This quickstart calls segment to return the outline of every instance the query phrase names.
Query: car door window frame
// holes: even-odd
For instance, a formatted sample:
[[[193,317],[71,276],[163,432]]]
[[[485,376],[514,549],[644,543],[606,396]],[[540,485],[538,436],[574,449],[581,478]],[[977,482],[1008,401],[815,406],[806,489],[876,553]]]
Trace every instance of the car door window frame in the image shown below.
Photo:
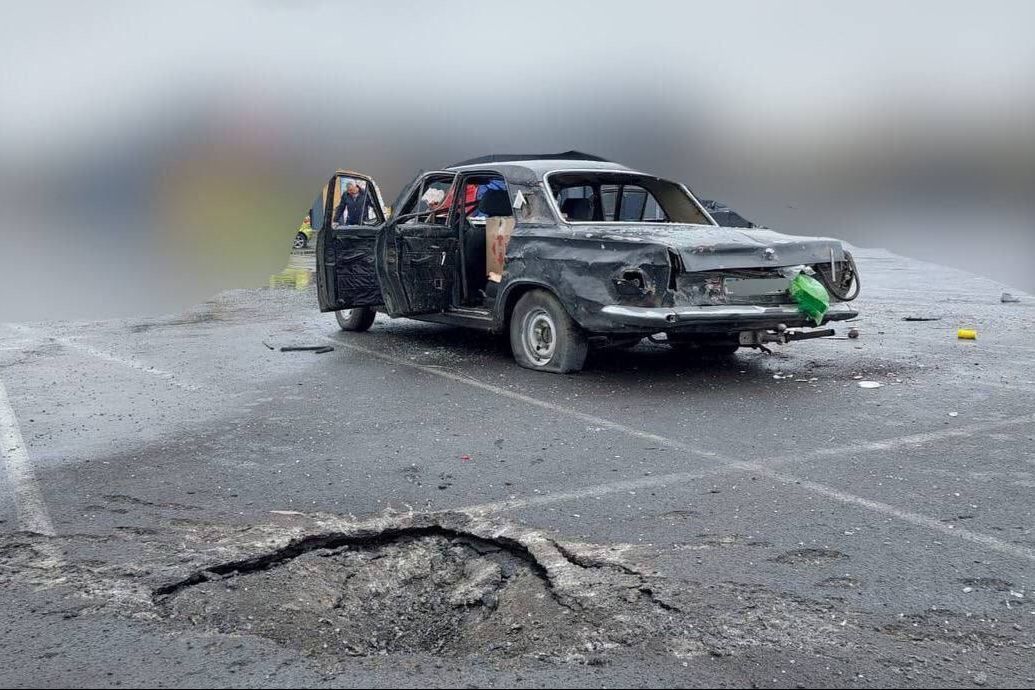
[[[474,207],[468,212],[466,198],[466,187],[471,179],[484,178],[496,178],[502,181],[504,189],[511,204],[511,216],[517,221],[516,213],[514,213],[510,183],[506,175],[498,170],[490,169],[474,169],[461,171],[454,180],[454,197],[447,224],[456,231],[460,245],[459,267],[461,286],[460,295],[461,303],[471,300],[471,285],[475,283],[467,271],[468,265],[467,256],[468,250],[466,234],[463,227],[465,222],[475,228],[479,228],[484,234],[486,225],[484,219],[471,219],[470,214],[477,211],[479,200],[476,200]],[[481,220],[480,224],[473,222],[475,220]]]
[[[452,177],[451,186],[455,186],[458,173],[451,171],[431,171],[422,174],[411,183],[412,192],[406,196],[400,205],[399,214],[394,217],[393,221],[398,224],[405,224],[415,218],[419,220],[420,216],[430,213],[430,211],[404,211],[413,202],[418,208],[423,196],[429,187],[428,180],[433,177]]]
[[[376,227],[384,225],[387,220],[382,201],[374,179],[370,176],[352,171],[339,171],[334,174],[330,183],[324,207],[324,218],[321,227],[321,232],[329,230],[340,231],[346,231],[351,227]],[[365,181],[364,193],[370,196],[371,200],[370,208],[374,211],[376,223],[361,222],[357,225],[342,225],[335,228],[333,216],[336,205],[335,196],[343,178],[348,179]],[[342,199],[346,192],[341,190]]]

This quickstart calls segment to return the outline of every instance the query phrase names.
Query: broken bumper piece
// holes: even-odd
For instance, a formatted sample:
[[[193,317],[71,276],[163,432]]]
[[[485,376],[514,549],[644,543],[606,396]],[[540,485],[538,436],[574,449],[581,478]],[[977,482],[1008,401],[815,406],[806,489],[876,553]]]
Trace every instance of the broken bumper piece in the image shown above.
[[[719,305],[672,307],[636,307],[616,305],[609,305],[602,308],[601,313],[610,320],[623,326],[646,327],[659,330],[724,331],[776,328],[781,325],[789,327],[813,325],[812,321],[795,306]],[[855,317],[859,314],[844,304],[834,304],[824,317],[823,323],[847,320]]]

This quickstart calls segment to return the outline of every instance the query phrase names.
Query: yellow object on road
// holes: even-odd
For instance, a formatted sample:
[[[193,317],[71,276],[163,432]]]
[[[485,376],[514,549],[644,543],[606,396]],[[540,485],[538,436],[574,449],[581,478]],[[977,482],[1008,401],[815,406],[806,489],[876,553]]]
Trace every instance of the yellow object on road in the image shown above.
[[[958,329],[958,338],[965,340],[976,340],[978,335],[976,330],[970,329]]]

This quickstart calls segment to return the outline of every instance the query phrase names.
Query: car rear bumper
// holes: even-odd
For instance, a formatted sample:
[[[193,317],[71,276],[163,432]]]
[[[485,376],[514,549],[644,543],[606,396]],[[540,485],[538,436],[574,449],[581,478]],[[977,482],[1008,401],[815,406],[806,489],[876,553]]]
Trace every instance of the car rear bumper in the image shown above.
[[[621,327],[643,327],[659,331],[674,330],[705,332],[732,332],[742,330],[757,330],[775,328],[782,324],[790,327],[817,326],[793,305],[768,306],[746,305],[723,305],[668,307],[638,307],[615,305],[602,307],[601,316]],[[859,313],[845,304],[834,304],[825,316],[823,324],[855,318]]]

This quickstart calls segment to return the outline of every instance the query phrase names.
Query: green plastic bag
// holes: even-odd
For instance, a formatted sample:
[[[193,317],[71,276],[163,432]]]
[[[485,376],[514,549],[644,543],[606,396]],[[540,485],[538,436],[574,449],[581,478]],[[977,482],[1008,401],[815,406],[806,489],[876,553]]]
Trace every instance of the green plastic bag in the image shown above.
[[[799,273],[791,282],[789,290],[790,297],[798,304],[799,311],[810,317],[817,326],[822,324],[825,315],[829,309],[830,303],[830,298],[826,289],[819,281],[804,273]]]

